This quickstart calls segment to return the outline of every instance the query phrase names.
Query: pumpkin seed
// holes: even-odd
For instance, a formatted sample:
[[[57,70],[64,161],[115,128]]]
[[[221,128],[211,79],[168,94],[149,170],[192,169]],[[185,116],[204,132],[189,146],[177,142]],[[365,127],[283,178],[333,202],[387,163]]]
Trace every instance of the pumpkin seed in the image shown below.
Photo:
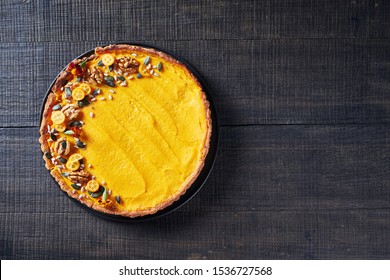
[[[68,135],[72,135],[75,133],[71,130],[65,130],[67,131],[63,132],[64,134]]]
[[[65,141],[64,139],[61,143],[62,148],[65,149],[66,149],[67,145],[66,139]]]
[[[77,77],[76,81],[79,82],[83,81],[82,80],[82,77],[80,76],[81,77]]]
[[[66,86],[65,91],[67,97],[71,97],[72,96],[72,92],[70,88],[68,86],[67,88]]]
[[[108,85],[111,87],[115,87],[115,79],[111,76],[106,76],[105,79],[105,81],[107,84]]]
[[[74,183],[70,185],[75,189],[78,190],[82,189],[80,188],[82,187],[77,184]]]
[[[115,198],[118,204],[120,204],[121,200],[119,195],[118,194]]]
[[[148,65],[150,61],[150,57],[148,56],[147,56],[144,61],[144,65]]]
[[[88,192],[91,197],[96,198],[100,196],[105,192],[105,188],[103,186],[99,186],[99,190],[95,192],[92,192],[88,191]]]
[[[137,73],[136,77],[139,79],[141,79],[143,76],[139,73]]]
[[[51,153],[48,151],[47,150],[44,154],[46,158],[50,160],[52,157]]]
[[[102,196],[102,201],[105,202],[106,202],[107,198],[107,192],[105,188]]]
[[[60,174],[64,177],[68,177],[69,175],[69,173],[65,172],[64,172]]]
[[[87,99],[83,98],[85,99],[83,99],[79,101],[78,102],[78,106],[81,107],[85,107],[91,104],[90,103]]]
[[[54,141],[58,140],[57,139],[57,136],[53,133],[50,133],[50,138]]]
[[[76,142],[77,147],[81,148],[85,148],[86,146],[86,144],[79,140]]]
[[[75,126],[80,127],[83,125],[78,121],[74,121],[70,123],[70,127],[77,127]]]
[[[126,78],[122,76],[118,76],[118,79],[122,81],[126,81]]]
[[[68,160],[62,157],[61,157],[57,159],[59,160],[58,161],[62,163],[63,164],[65,164],[67,161]]]
[[[104,65],[102,61],[103,60],[99,60],[97,64],[98,66],[103,67]]]
[[[54,111],[58,110],[62,108],[61,104],[57,104],[53,106],[52,110]]]
[[[87,59],[86,59],[80,63],[79,64],[80,67],[84,68],[87,62]]]
[[[114,68],[113,65],[110,65],[108,68],[110,72],[112,72]]]
[[[94,96],[96,96],[100,94],[101,92],[101,90],[99,89],[95,89],[92,94]]]
[[[159,62],[157,66],[158,71],[161,72],[162,68],[162,66],[163,66],[161,62]]]

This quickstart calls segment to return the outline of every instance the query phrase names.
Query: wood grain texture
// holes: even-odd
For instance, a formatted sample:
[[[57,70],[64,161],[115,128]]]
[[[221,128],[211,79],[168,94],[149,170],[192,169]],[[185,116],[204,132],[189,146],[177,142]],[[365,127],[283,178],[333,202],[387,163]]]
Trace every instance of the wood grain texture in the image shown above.
[[[390,147],[390,127],[385,125],[367,126],[267,126],[222,127],[222,141],[218,160],[210,179],[195,198],[175,213],[155,221],[129,225],[108,222],[95,217],[76,206],[64,196],[43,166],[35,135],[36,128],[24,129],[4,129],[0,130],[1,150],[5,151],[0,167],[1,201],[0,237],[3,250],[0,254],[1,258],[174,258],[234,258],[286,258],[389,258],[390,254],[387,236],[390,232],[389,216],[390,185],[389,181],[390,159],[387,152]]]
[[[389,258],[390,247],[386,238],[390,233],[388,221],[390,219],[389,210],[377,210],[339,211],[326,210],[298,211],[230,212],[217,213],[207,212],[179,212],[152,222],[140,224],[126,224],[110,223],[83,213],[72,215],[57,213],[32,213],[27,215],[22,213],[0,213],[0,234],[6,237],[0,241],[2,259],[166,259],[372,259]],[[12,238],[11,233],[24,238]]]
[[[195,1],[176,0],[164,1],[142,0],[128,1],[124,0],[108,1],[103,0],[91,1],[74,1],[70,0],[38,1],[4,0],[0,14],[0,22],[5,29],[0,34],[0,42],[38,42],[51,41],[71,42],[98,41],[104,38],[109,41],[148,40],[193,40],[226,39],[237,40],[248,39],[283,38],[390,38],[390,25],[387,18],[390,4],[387,0],[358,0],[354,1],[334,0],[322,0],[318,1],[306,0],[273,0],[259,1],[255,0],[229,1],[220,0],[216,1],[199,0]]]
[[[82,1],[60,0],[46,1],[3,0],[0,11],[0,71],[7,74],[0,78],[0,225],[0,259],[390,259],[390,155],[390,0],[299,0],[187,1],[179,0],[157,1],[148,0]],[[41,102],[50,83],[66,64],[76,56],[97,46],[116,42],[135,42],[154,45],[178,55],[196,68],[204,79],[217,106],[221,128],[221,144],[215,168],[206,184],[196,197],[177,211],[160,219],[144,223],[124,224],[109,222],[91,215],[75,205],[63,195],[43,166],[38,140],[38,128]]]
[[[330,39],[319,40],[305,39],[279,40],[248,40],[244,41],[212,40],[198,42],[190,41],[169,42],[165,41],[143,41],[174,53],[194,66],[205,80],[216,103],[222,125],[261,124],[321,124],[390,123],[390,84],[387,79],[390,74],[390,57],[387,52],[390,47],[390,39],[382,40]],[[14,69],[6,79],[0,79],[0,87],[10,94],[0,94],[0,125],[5,126],[25,126],[38,125],[41,103],[49,86],[58,73],[75,57],[99,45],[109,44],[109,40],[100,42],[76,42],[65,44],[60,42],[23,44],[19,43],[5,44],[0,45],[0,70]],[[18,55],[17,60],[11,54]],[[24,66],[32,63],[32,67]]]

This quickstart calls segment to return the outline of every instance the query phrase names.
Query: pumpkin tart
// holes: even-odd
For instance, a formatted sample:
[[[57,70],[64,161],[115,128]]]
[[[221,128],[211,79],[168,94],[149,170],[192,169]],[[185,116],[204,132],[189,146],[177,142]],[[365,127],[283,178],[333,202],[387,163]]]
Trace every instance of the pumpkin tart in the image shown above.
[[[151,48],[129,45],[112,45],[96,48],[94,54],[72,61],[59,75],[50,90],[43,111],[40,129],[40,142],[46,167],[64,192],[81,203],[99,212],[134,218],[155,213],[167,207],[180,198],[191,186],[203,167],[208,150],[212,131],[209,103],[199,82],[185,65],[165,53]]]

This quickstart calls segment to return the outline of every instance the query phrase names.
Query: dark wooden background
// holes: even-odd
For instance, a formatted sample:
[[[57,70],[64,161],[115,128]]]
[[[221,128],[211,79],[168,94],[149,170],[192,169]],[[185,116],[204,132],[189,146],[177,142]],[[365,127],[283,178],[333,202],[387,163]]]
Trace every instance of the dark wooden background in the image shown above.
[[[390,259],[390,0],[350,0],[186,1],[141,1],[2,0],[0,12],[0,148],[0,259]],[[174,53],[191,63],[206,80],[218,109],[221,135],[220,149],[214,170],[201,192],[189,203],[174,213],[154,221],[132,224],[110,222],[91,215],[75,205],[61,193],[44,168],[38,142],[38,127],[41,102],[49,85],[59,71],[74,57],[96,46],[116,42],[134,42],[151,44]]]

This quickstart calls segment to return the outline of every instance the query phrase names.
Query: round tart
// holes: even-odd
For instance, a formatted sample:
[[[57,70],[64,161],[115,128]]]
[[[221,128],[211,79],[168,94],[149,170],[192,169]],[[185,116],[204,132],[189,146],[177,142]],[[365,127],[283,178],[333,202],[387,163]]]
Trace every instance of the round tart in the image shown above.
[[[40,129],[40,143],[47,169],[68,195],[96,211],[133,218],[153,214],[167,207],[180,198],[191,186],[203,167],[209,146],[212,129],[209,104],[199,82],[185,65],[164,53],[153,49],[130,45],[112,45],[105,47],[98,47],[92,55],[73,61],[61,72],[51,88],[44,107]]]

